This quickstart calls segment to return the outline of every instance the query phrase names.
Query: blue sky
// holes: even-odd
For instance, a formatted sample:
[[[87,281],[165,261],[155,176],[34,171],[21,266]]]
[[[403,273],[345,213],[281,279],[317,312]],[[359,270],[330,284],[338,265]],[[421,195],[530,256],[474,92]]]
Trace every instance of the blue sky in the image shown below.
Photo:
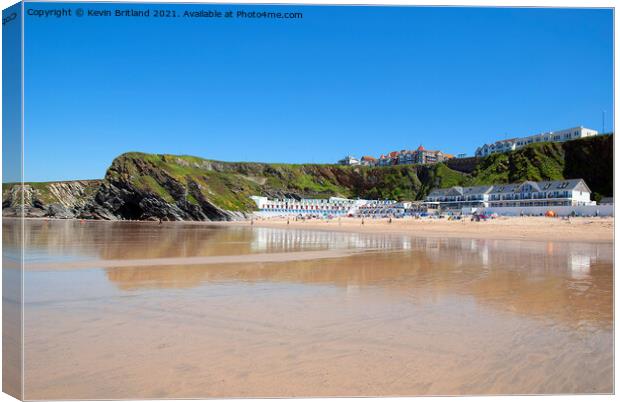
[[[311,163],[333,162],[345,155],[377,155],[393,150],[414,148],[419,145],[448,152],[472,154],[478,145],[503,138],[582,125],[601,130],[601,111],[607,110],[606,129],[613,127],[613,68],[612,11],[606,10],[388,7],[176,5],[167,7],[182,12],[186,10],[270,10],[303,12],[303,19],[285,20],[230,19],[52,18],[26,17],[25,46],[25,179],[33,181],[102,178],[113,157],[128,151],[195,155],[218,160]],[[102,3],[65,5],[72,9],[113,9],[129,7]],[[59,8],[59,4],[26,3],[26,8]]]
[[[3,108],[2,133],[2,162],[3,182],[16,182],[22,180],[21,163],[22,148],[21,125],[21,49],[21,26],[20,22],[21,9],[18,4],[3,10],[3,20],[8,21],[3,26],[2,45],[3,49],[2,90]]]

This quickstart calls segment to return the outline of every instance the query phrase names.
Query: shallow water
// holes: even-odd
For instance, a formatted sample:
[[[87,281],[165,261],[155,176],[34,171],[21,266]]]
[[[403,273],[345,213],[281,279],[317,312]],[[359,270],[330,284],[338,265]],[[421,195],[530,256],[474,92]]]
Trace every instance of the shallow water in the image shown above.
[[[25,231],[27,269],[24,274],[25,395],[26,399],[159,398],[250,396],[340,396],[583,393],[609,393],[613,391],[613,285],[612,244],[597,243],[541,242],[437,238],[186,224],[27,221]],[[3,221],[4,252],[14,252],[19,240],[14,227],[17,221]],[[324,259],[304,258],[279,261],[281,253],[332,252]],[[225,256],[259,254],[262,262],[242,262]],[[129,260],[153,259],[153,264],[132,266]],[[195,263],[194,257],[204,257],[212,263]],[[174,258],[175,264],[167,265],[163,258]]]

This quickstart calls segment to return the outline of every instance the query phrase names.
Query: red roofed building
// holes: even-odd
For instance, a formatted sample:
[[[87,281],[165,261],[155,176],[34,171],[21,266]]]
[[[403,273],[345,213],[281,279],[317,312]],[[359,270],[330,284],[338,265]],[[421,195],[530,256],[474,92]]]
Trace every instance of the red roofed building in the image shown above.
[[[386,155],[381,155],[376,165],[383,166],[414,164],[429,164],[441,162],[453,158],[453,155],[445,154],[438,150],[427,150],[421,145],[415,150],[409,150],[393,151]]]
[[[361,165],[368,166],[375,166],[377,163],[377,159],[371,156],[363,156],[360,161],[361,161]]]

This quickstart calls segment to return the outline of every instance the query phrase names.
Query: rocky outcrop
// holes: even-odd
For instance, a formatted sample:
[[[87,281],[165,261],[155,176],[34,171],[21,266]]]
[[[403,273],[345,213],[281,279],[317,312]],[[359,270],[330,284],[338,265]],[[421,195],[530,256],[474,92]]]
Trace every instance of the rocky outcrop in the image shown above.
[[[446,161],[446,165],[451,169],[457,171],[468,174],[472,173],[482,158],[478,157],[466,157],[464,158],[456,158],[450,159]]]
[[[219,207],[210,201],[203,188],[189,176],[175,177],[159,164],[151,162],[148,155],[138,154],[127,154],[115,159],[112,164],[93,199],[80,211],[78,218],[113,220],[121,219],[138,220],[193,221],[216,221],[245,219],[247,211],[234,211]],[[181,167],[187,166],[187,162],[180,159],[167,167],[174,168],[176,163]],[[198,169],[209,170],[207,164],[202,164]]]
[[[80,181],[74,181],[39,183],[9,184],[3,185],[3,216],[12,217],[49,217],[67,219],[73,218],[80,214],[82,209],[91,202],[96,190],[100,186],[101,180],[84,180]]]

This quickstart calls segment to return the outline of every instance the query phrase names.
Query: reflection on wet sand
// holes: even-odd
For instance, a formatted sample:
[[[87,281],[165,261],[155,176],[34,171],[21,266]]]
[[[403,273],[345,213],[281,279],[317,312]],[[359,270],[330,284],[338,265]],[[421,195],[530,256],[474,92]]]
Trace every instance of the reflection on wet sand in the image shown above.
[[[527,253],[513,241],[411,239],[412,250],[403,250],[390,253],[367,253],[342,260],[338,259],[324,261],[319,264],[312,261],[298,261],[285,264],[240,264],[233,266],[196,266],[178,265],[159,267],[124,267],[106,269],[106,276],[122,290],[133,290],[143,288],[178,288],[198,286],[206,282],[275,282],[330,285],[351,289],[377,288],[398,298],[409,293],[431,298],[444,294],[466,294],[475,297],[477,302],[532,316],[552,313],[559,319],[579,321],[594,320],[604,325],[610,325],[612,320],[612,293],[609,285],[612,280],[612,272],[607,262],[611,256],[594,244],[592,252],[602,254],[596,257],[572,254],[571,246],[565,243],[555,248],[555,253],[549,253],[549,248],[531,244]],[[497,250],[510,250],[511,243],[515,246],[509,259]]]
[[[84,260],[107,261],[124,260],[124,266],[108,266],[98,269],[27,270],[25,280],[26,398],[142,398],[175,397],[405,395],[535,393],[612,393],[613,297],[612,245],[603,243],[533,242],[480,239],[450,239],[260,228],[237,228],[140,224],[78,226],[74,235],[65,222],[36,223],[28,226],[29,261],[36,263]],[[201,265],[160,264],[167,258],[301,253],[323,253],[330,258]],[[152,259],[153,265],[138,265],[144,259]],[[373,252],[338,254],[369,249]]]

